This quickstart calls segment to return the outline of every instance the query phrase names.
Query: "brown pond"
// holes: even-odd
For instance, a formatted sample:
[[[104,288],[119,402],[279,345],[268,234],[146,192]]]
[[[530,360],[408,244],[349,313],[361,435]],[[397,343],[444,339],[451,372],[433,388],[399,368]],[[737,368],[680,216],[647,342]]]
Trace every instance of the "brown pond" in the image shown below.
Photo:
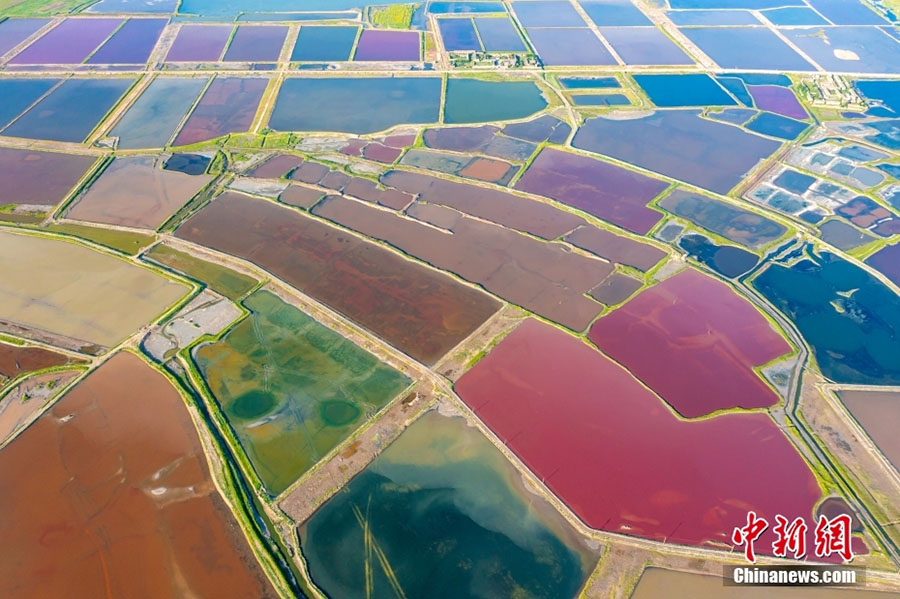
[[[39,347],[18,346],[4,343],[0,343],[0,381],[4,377],[12,379],[21,374],[55,366],[65,365],[70,362],[68,356]]]
[[[857,421],[894,467],[900,470],[900,437],[897,433],[900,428],[900,392],[844,390],[838,393],[839,397],[850,413]]]
[[[614,262],[634,267],[642,271],[648,271],[666,256],[665,252],[651,245],[639,242],[615,233],[589,226],[581,226],[564,239],[578,247]]]
[[[469,184],[459,183],[425,175],[401,171],[390,171],[381,177],[383,183],[413,194],[421,194],[419,199],[429,203],[452,207],[467,214],[547,239],[554,239],[585,223],[582,218],[544,203],[502,191]]]
[[[602,305],[584,295],[608,275],[613,267],[609,263],[576,254],[561,244],[547,242],[457,213],[454,221],[452,211],[441,206],[430,206],[444,211],[432,224],[445,226],[452,234],[399,215],[340,197],[331,197],[320,203],[313,209],[314,213],[354,230],[383,241],[442,270],[450,271],[471,282],[481,285],[490,292],[576,331],[583,330],[602,311]],[[410,212],[428,222],[432,214],[423,217],[419,207]]]
[[[212,482],[197,433],[181,397],[168,381],[133,354],[122,352],[106,362],[0,452],[0,493],[5,507],[0,512],[0,529],[5,537],[0,553],[0,597],[124,598],[129,597],[175,598],[196,597],[276,597],[236,522]]]
[[[499,302],[442,274],[296,211],[271,202],[234,193],[226,193],[215,200],[185,223],[176,233],[180,237],[249,260],[346,316],[419,361],[430,365],[469,335],[499,308]]]
[[[96,157],[90,156],[7,148],[0,148],[0,187],[3,191],[3,198],[0,204],[53,206],[62,200],[95,161]]]
[[[69,218],[91,222],[154,229],[158,228],[205,186],[213,177],[206,175],[189,175],[176,171],[159,168],[153,155],[116,158],[67,214]]]
[[[855,589],[845,589],[814,587],[735,587],[723,586],[722,576],[716,576],[673,571],[657,568],[648,568],[642,575],[630,599],[695,599],[700,598],[711,599],[900,599],[900,593],[885,593]]]

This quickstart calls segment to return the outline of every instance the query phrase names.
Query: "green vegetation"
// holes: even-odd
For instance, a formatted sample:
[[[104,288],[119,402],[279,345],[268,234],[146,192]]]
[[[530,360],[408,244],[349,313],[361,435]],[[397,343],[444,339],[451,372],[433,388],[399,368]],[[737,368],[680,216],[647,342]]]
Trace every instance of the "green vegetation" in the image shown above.
[[[53,0],[49,2],[46,0],[0,0],[0,13],[4,16],[40,16],[66,14],[73,14],[79,12],[92,4],[96,3],[96,0]]]
[[[68,223],[51,223],[44,229],[48,231],[75,236],[119,251],[131,255],[136,255],[155,240],[155,236],[151,234],[145,234],[108,228],[104,228]]]
[[[278,495],[359,428],[410,383],[410,379],[382,363],[374,356],[267,291],[257,291],[242,303],[251,313],[226,333],[220,340],[198,346],[193,355],[194,362],[223,411],[259,477],[271,495]]]
[[[257,286],[258,281],[251,277],[234,271],[223,266],[197,258],[164,245],[157,245],[147,253],[146,257],[204,283],[211,289],[232,300],[237,300],[244,296]]]
[[[379,27],[398,29],[409,29],[411,24],[412,18],[419,4],[398,4],[387,6],[375,6],[370,9],[370,18],[373,25]]]

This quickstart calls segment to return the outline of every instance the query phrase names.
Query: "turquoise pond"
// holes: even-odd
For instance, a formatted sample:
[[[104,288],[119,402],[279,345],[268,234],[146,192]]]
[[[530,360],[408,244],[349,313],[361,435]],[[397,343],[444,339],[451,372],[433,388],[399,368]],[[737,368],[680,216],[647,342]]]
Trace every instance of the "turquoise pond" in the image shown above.
[[[531,115],[545,108],[547,103],[540,90],[535,83],[528,81],[509,81],[497,82],[472,79],[452,78],[448,80],[445,103],[444,122],[451,124],[486,122],[520,119]]]
[[[539,496],[523,488],[520,476],[501,454],[478,430],[459,417],[446,417],[433,410],[421,417],[363,471],[323,506],[300,528],[301,542],[313,581],[333,599],[349,597],[456,599],[464,597],[532,597],[568,599],[575,597],[598,558],[553,507]],[[366,582],[367,566],[372,571],[368,590]]]
[[[359,30],[357,26],[303,26],[300,30],[291,57],[291,61],[321,61],[325,62],[348,61]]]

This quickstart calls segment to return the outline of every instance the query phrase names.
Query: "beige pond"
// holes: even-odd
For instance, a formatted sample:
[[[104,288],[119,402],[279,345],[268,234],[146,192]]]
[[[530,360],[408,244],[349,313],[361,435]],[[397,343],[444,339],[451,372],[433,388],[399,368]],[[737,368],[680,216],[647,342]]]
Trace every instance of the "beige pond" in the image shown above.
[[[66,217],[84,221],[141,228],[157,229],[205,186],[213,178],[207,175],[191,175],[159,168],[153,156],[118,158],[111,163],[100,177],[69,212]]]
[[[642,575],[630,599],[694,599],[699,598],[712,599],[900,599],[900,593],[886,593],[856,589],[845,589],[814,587],[742,587],[724,586],[721,576],[704,575],[674,571],[657,568],[648,568]]]
[[[2,231],[0,238],[0,320],[107,347],[114,345],[152,321],[189,291],[188,287],[128,262],[71,242],[17,234]]]

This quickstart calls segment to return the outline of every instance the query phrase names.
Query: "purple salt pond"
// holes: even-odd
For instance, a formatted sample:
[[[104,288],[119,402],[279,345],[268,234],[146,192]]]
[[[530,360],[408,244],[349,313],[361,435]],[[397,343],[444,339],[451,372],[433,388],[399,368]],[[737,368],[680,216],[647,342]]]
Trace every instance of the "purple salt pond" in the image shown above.
[[[793,92],[789,88],[772,85],[751,86],[747,86],[758,108],[792,118],[803,120],[808,118],[808,114],[799,102]]]
[[[12,59],[9,64],[81,64],[123,21],[118,18],[68,18],[30,45]]]
[[[0,23],[0,56],[4,55],[48,23],[50,19],[8,19]]]
[[[234,62],[273,62],[278,60],[283,45],[289,28],[285,26],[245,25],[240,25],[225,55],[224,60]]]
[[[228,25],[183,25],[170,49],[166,58],[167,62],[213,62],[218,61],[231,34],[232,26]]]
[[[662,218],[662,214],[648,207],[647,203],[668,187],[667,183],[616,165],[573,153],[547,148],[541,152],[516,185],[517,189],[551,198],[639,234],[645,234]]]
[[[91,64],[142,64],[146,63],[167,23],[167,19],[142,19],[129,19],[87,62]]]
[[[389,31],[368,29],[363,31],[359,39],[355,56],[356,61],[420,61],[420,44],[418,32],[410,31]]]

